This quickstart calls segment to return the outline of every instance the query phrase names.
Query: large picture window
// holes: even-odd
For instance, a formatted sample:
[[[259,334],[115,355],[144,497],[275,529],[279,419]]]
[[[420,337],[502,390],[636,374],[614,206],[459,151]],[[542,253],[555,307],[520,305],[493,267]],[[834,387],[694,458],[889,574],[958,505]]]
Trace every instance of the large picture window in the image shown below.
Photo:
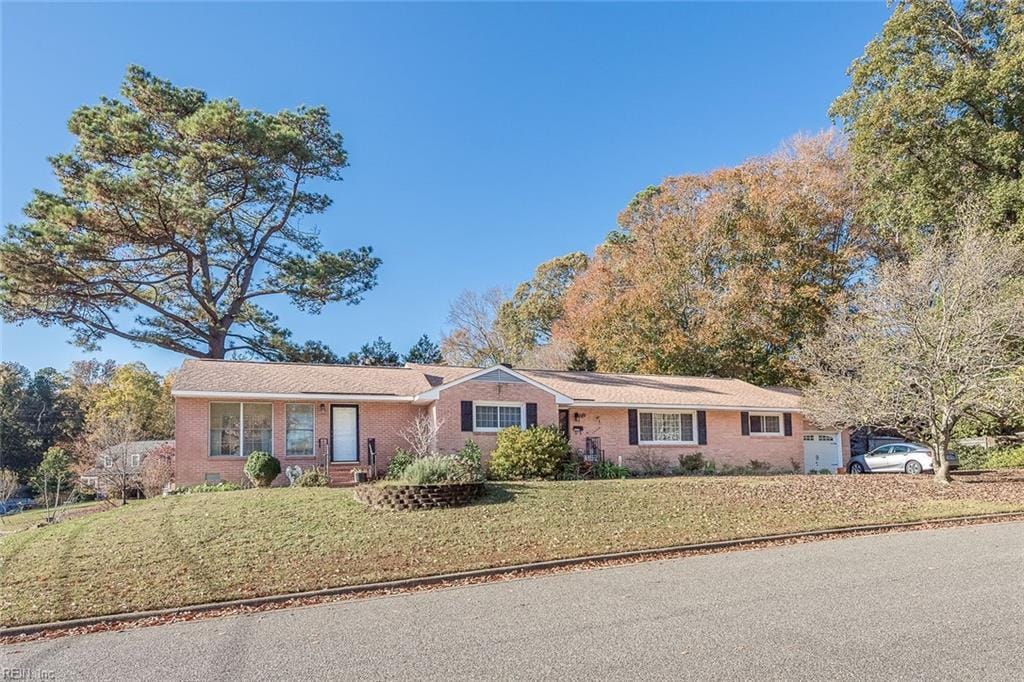
[[[272,405],[268,403],[218,403],[210,403],[210,456],[240,456],[245,457],[255,451],[272,452]]]
[[[513,426],[524,426],[523,418],[524,408],[522,404],[489,403],[474,403],[474,431],[494,431]]]
[[[639,427],[639,440],[641,444],[662,444],[666,443],[681,444],[695,443],[695,415],[691,412],[670,412],[642,411],[638,413]]]
[[[783,435],[782,418],[780,414],[757,414],[753,413],[749,415],[749,429],[751,434],[768,435]]]
[[[286,455],[306,457],[314,455],[314,406],[310,404],[286,404]]]

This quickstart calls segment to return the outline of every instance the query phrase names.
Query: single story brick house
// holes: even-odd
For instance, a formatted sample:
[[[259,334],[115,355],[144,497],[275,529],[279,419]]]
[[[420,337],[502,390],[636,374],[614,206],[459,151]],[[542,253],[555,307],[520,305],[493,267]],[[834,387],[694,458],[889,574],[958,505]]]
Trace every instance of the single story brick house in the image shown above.
[[[502,365],[480,368],[408,364],[401,367],[380,367],[188,359],[182,364],[172,391],[176,401],[176,481],[179,486],[219,480],[241,481],[245,457],[256,449],[272,452],[286,466],[326,466],[333,477],[349,480],[343,475],[356,467],[382,472],[396,448],[408,446],[402,434],[420,415],[439,423],[437,450],[455,451],[472,438],[487,455],[494,447],[498,430],[509,426],[556,425],[566,434],[575,450],[628,466],[638,452],[653,453],[673,465],[682,453],[699,453],[720,465],[745,465],[755,459],[779,468],[836,469],[847,459],[849,443],[846,433],[816,429],[804,421],[798,391],[760,387],[735,379],[516,369]]]

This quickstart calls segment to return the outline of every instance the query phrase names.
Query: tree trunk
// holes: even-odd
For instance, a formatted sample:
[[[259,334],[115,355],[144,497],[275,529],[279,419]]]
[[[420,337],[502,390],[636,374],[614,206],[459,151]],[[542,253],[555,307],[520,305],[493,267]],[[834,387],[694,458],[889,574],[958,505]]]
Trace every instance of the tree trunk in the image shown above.
[[[214,334],[210,336],[208,343],[208,352],[206,357],[213,359],[222,359],[225,357],[226,345],[226,335],[222,334]]]
[[[937,453],[933,455],[933,465],[935,482],[943,485],[951,483],[952,479],[949,467],[949,463],[946,457],[946,452],[945,448],[939,448]]]

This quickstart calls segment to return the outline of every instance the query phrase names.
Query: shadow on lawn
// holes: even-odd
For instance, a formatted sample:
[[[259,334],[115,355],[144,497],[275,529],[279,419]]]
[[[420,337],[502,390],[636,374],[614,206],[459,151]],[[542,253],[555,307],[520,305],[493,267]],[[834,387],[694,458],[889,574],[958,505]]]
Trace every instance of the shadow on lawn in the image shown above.
[[[991,483],[1024,483],[1024,473],[1020,470],[1006,470],[1002,471],[988,469],[990,470],[975,470],[959,471],[953,472],[953,479],[958,482],[968,484]]]
[[[473,506],[495,504],[501,504],[511,502],[517,497],[527,491],[527,486],[522,484],[505,482],[496,482],[490,481],[485,484],[485,494],[468,506]]]

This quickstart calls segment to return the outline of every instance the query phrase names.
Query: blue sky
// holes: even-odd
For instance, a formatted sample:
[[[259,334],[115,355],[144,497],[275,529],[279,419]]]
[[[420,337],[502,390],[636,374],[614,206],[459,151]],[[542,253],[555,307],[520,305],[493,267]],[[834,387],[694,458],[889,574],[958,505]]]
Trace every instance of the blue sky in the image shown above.
[[[450,302],[463,290],[514,286],[544,260],[574,250],[590,251],[614,225],[617,213],[637,191],[670,175],[709,170],[771,151],[790,134],[828,127],[827,106],[846,86],[845,69],[880,29],[889,12],[882,1],[868,3],[576,4],[71,4],[4,4],[2,35],[2,222],[18,222],[33,187],[55,188],[46,157],[72,147],[65,120],[75,107],[116,93],[127,63],[136,63],[177,84],[202,88],[214,97],[235,97],[245,106],[274,111],[303,104],[327,106],[351,156],[345,180],[329,187],[335,205],[316,220],[328,249],[370,244],[383,260],[378,286],[357,306],[334,305],[315,317],[289,309],[284,299],[271,306],[299,339],[318,338],[344,353],[381,334],[403,352],[423,332],[439,338]],[[27,324],[3,328],[3,360],[61,368],[86,355],[143,361],[161,372],[179,365],[181,356],[108,338],[99,353],[87,354],[69,344],[66,330]]]

